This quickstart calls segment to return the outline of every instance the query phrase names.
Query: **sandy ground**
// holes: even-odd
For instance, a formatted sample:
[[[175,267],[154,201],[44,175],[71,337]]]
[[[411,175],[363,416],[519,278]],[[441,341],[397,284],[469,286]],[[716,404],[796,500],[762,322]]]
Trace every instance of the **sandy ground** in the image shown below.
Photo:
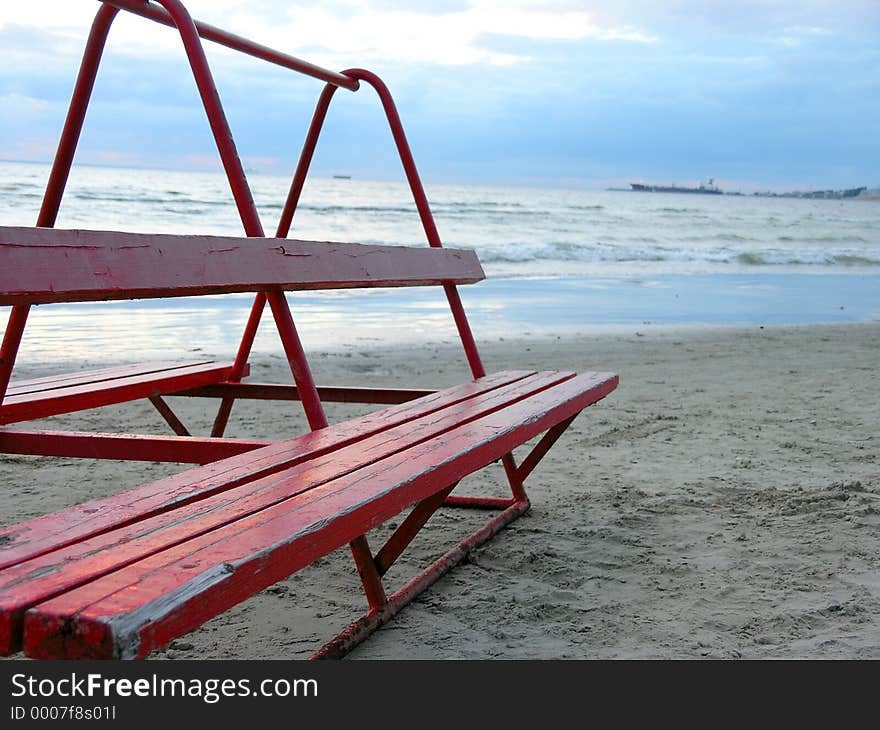
[[[610,370],[620,373],[622,385],[610,397],[583,413],[531,478],[532,510],[422,596],[351,656],[356,659],[401,658],[500,658],[880,657],[880,430],[880,324],[788,328],[655,331],[560,340],[509,340],[484,343],[484,358],[490,371],[511,368]],[[153,656],[157,658],[301,658],[361,614],[364,605],[348,552],[340,551],[243,603]],[[128,487],[177,470],[179,466],[0,456],[4,525]],[[452,344],[386,352],[364,349],[312,354],[318,382],[439,386],[456,384],[464,378],[463,358]],[[397,586],[486,516],[451,509],[435,517],[408,557],[388,575]],[[138,403],[49,420],[53,427],[162,433],[162,423],[148,404]],[[233,435],[275,436],[299,433],[305,426],[296,403],[237,405]],[[192,430],[204,433],[212,415],[205,401],[173,400]],[[459,493],[502,493],[495,466],[461,485]],[[255,362],[253,379],[287,381],[283,360],[268,358]],[[336,405],[329,410],[332,421],[350,417],[366,409]]]

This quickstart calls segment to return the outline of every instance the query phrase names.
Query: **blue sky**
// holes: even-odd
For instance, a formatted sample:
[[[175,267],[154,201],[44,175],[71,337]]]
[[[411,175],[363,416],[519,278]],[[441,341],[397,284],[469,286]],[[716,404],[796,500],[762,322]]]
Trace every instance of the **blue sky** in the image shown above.
[[[693,0],[581,2],[566,0],[428,0],[419,3],[384,0],[189,0],[193,16],[333,69],[361,66],[382,75],[394,93],[421,172],[428,181],[603,187],[639,180],[687,183],[714,176],[724,188],[745,190],[880,185],[880,4],[879,0],[699,2]],[[216,154],[175,32],[122,12],[113,29],[77,159],[87,163],[201,169],[216,166]],[[92,15],[99,5],[93,0],[46,0],[0,5],[0,159],[48,160],[52,156]],[[206,44],[241,154],[251,169],[290,174],[321,83]],[[366,86],[356,93],[338,92],[313,168],[317,174],[344,173],[387,180],[401,174],[376,98]]]

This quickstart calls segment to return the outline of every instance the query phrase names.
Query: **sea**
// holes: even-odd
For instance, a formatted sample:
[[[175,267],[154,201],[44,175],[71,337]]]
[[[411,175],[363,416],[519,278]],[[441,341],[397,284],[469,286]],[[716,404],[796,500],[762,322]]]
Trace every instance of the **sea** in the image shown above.
[[[643,333],[652,329],[721,326],[765,327],[798,324],[880,321],[880,200],[830,200],[649,193],[426,182],[426,189],[444,246],[477,250],[487,280],[460,288],[477,340],[523,337],[552,338],[601,332]],[[138,357],[164,358],[174,351],[215,358],[233,354],[249,309],[250,295],[40,306],[32,313],[20,354],[21,362],[126,360]],[[74,166],[56,227],[146,232],[242,235],[242,228],[223,173]],[[434,287],[288,294],[306,350],[376,347],[386,344],[455,341],[455,329],[441,290]],[[414,246],[427,245],[406,183],[316,177],[307,182],[290,236],[294,238]],[[45,163],[0,162],[0,225],[34,225],[50,168]],[[249,179],[267,235],[274,231],[290,179],[254,172]],[[253,349],[259,353],[279,353],[279,342],[267,318]]]

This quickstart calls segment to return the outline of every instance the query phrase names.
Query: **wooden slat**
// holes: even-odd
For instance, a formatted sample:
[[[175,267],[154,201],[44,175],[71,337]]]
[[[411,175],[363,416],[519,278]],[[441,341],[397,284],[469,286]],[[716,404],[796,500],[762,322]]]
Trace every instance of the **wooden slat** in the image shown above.
[[[214,438],[187,436],[158,436],[152,435],[57,431],[28,431],[0,428],[0,453],[65,457],[164,462],[192,464],[206,464],[267,446],[275,442],[267,439]]]
[[[325,456],[318,457],[274,475],[247,483],[184,506],[74,544],[68,547],[7,568],[0,573],[0,614],[7,616],[0,624],[8,626],[11,634],[6,638],[0,630],[0,647],[12,648],[21,613],[29,606],[147,556],[277,505],[321,485],[442,435],[463,424],[499,410],[571,378],[573,373],[541,373],[382,432]]]
[[[606,395],[616,386],[617,376],[590,374],[574,377],[516,403],[266,509],[151,556],[35,607],[26,613],[24,648],[34,658],[140,657],[337,548],[492,461]],[[299,483],[294,477],[288,487],[295,492]]]
[[[194,366],[210,364],[214,361],[192,361],[190,362],[153,362],[129,364],[98,369],[61,373],[51,376],[22,380],[14,380],[10,382],[7,391],[7,396],[44,392],[61,388],[100,382],[141,374],[148,374]]]
[[[316,386],[321,403],[333,402],[373,404],[395,404],[404,403],[437,392],[433,389],[411,389],[337,386]],[[247,383],[220,383],[178,393],[175,395],[189,397],[226,398],[260,400],[288,400],[295,401],[301,399],[296,385],[249,382]]]
[[[485,278],[474,251],[442,248],[385,246],[281,239],[126,233],[107,231],[63,230],[44,228],[0,227],[0,305],[180,296],[261,291],[275,289],[295,290],[432,285],[447,283],[468,284]]]
[[[8,527],[0,531],[0,569],[86,539],[272,474],[310,459],[328,454],[362,439],[433,413],[533,375],[530,371],[513,371],[499,373],[444,390],[414,401],[385,409],[244,454],[183,472],[121,493]]]
[[[121,377],[89,382],[78,382],[53,389],[44,383],[41,390],[14,394],[7,397],[0,406],[0,425],[30,420],[149,397],[158,394],[166,394],[223,381],[228,378],[232,367],[231,363],[208,362],[194,365],[187,365],[151,372],[139,372]]]

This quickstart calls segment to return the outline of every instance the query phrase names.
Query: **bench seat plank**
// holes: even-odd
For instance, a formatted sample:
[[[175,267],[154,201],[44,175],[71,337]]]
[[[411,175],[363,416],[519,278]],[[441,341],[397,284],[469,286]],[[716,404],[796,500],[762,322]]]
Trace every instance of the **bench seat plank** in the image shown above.
[[[204,464],[257,449],[275,442],[269,439],[228,438],[185,436],[163,436],[135,434],[64,431],[29,431],[0,427],[0,453],[48,456],[184,463],[189,464]]]
[[[430,439],[436,439],[452,429],[511,405],[570,379],[574,373],[540,373],[472,399],[387,430],[339,450],[262,479],[253,481],[178,508],[10,567],[0,573],[0,625],[15,635],[22,611],[30,606],[123,566],[281,503],[318,486],[375,463]],[[0,646],[15,647],[14,635],[4,642],[5,631],[0,627]]]
[[[228,379],[233,364],[207,361],[185,363],[149,363],[138,366],[124,366],[63,376],[16,382],[10,385],[8,393],[0,407],[0,425],[30,420],[170,393],[222,382]]]
[[[25,615],[24,642],[26,654],[35,657],[141,657],[249,596],[345,544],[412,505],[504,455],[515,446],[530,439],[607,395],[616,385],[617,377],[609,374],[587,374],[569,378],[514,403],[297,494],[302,476],[294,472],[275,475],[276,488],[283,488],[283,481],[295,496],[138,561],[30,609]]]
[[[422,398],[387,408],[237,456],[194,468],[114,495],[21,523],[0,530],[0,569],[108,531],[189,503],[291,467],[310,459],[328,454],[359,440],[463,402],[533,375],[532,371],[508,371],[498,373],[430,394]]]
[[[474,251],[444,248],[389,246],[267,238],[129,233],[106,231],[19,227],[0,227],[0,254],[4,263],[0,270],[0,305],[170,297],[274,290],[308,290],[476,283],[485,277]]]
[[[319,386],[315,387],[322,403],[390,404],[402,403],[431,394],[436,389],[383,388],[354,386]],[[178,393],[177,395],[191,397],[224,398],[283,401],[296,401],[301,399],[299,391],[294,384],[259,383],[251,381],[246,383],[220,383]]]
[[[9,383],[6,396],[21,395],[50,391],[56,389],[106,381],[128,376],[163,371],[187,365],[195,365],[206,364],[210,361],[174,362],[162,362],[135,363],[95,369],[61,373],[54,375],[22,380],[14,380]]]

